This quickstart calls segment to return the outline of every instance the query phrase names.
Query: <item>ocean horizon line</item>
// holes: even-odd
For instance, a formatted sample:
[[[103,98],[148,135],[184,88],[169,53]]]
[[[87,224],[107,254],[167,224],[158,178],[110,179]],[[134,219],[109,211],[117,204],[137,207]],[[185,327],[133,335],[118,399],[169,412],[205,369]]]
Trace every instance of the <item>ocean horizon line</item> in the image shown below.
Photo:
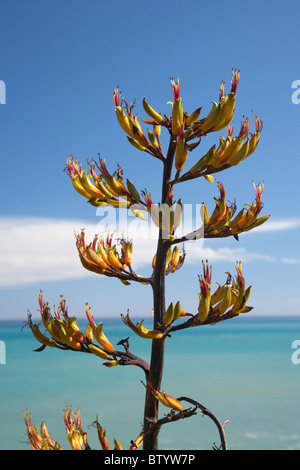
[[[238,320],[245,322],[279,321],[282,322],[287,321],[291,321],[300,320],[300,313],[294,314],[285,315],[273,314],[266,314],[262,315],[256,314],[251,316],[247,315],[242,316],[240,315],[234,318],[230,318],[230,323],[234,322]],[[0,319],[0,327],[2,324],[4,325],[21,323],[25,325],[26,323],[26,318],[8,318]],[[123,320],[118,316],[111,316],[113,317],[106,316],[108,317],[95,318],[96,321],[100,320],[104,323],[115,323],[120,322],[121,325]],[[82,316],[77,317],[77,321],[81,323],[87,321],[86,317]],[[134,320],[141,321],[141,317],[132,315],[131,319]],[[144,320],[151,320],[152,317],[149,314],[143,317]],[[203,325],[206,326],[211,326],[209,325]]]

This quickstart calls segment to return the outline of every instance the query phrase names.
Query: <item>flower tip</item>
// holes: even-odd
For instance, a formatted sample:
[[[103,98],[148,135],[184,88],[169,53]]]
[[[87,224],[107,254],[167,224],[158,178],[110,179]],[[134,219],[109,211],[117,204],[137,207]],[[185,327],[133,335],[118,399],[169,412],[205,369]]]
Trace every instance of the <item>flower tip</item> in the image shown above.
[[[237,94],[236,93],[237,89],[240,79],[240,71],[239,69],[238,73],[236,69],[232,69],[232,74],[231,89],[231,93]]]
[[[174,99],[174,104],[178,98],[180,98],[179,80],[179,77],[177,77],[177,82],[175,82],[174,78],[171,78],[171,83],[173,91]]]

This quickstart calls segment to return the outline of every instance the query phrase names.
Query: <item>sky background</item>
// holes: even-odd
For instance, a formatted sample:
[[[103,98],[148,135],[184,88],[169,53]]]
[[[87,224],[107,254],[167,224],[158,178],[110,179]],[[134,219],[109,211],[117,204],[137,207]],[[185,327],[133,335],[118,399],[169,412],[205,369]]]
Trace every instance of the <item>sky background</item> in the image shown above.
[[[85,302],[89,302],[96,317],[115,317],[129,310],[132,316],[143,318],[151,314],[152,295],[150,286],[134,285],[125,288],[118,280],[87,273],[81,265],[76,252],[74,233],[84,227],[90,239],[97,232],[100,215],[73,188],[64,170],[67,156],[72,153],[86,167],[86,160],[100,156],[106,159],[108,170],[115,171],[117,161],[124,169],[124,176],[132,180],[138,189],[150,188],[155,202],[160,200],[161,162],[131,147],[117,122],[112,99],[114,87],[118,85],[129,102],[136,98],[136,111],[143,118],[142,101],[144,97],[162,114],[171,112],[167,102],[173,99],[169,78],[179,76],[184,109],[189,112],[202,105],[203,117],[210,109],[211,101],[218,101],[220,81],[225,80],[225,92],[229,92],[232,68],[241,69],[236,105],[235,124],[238,131],[243,115],[248,116],[254,129],[251,109],[263,120],[264,127],[257,151],[241,165],[219,174],[217,178],[224,183],[228,201],[236,197],[238,209],[255,198],[252,181],[265,183],[263,215],[271,214],[270,220],[261,228],[241,236],[239,242],[233,239],[205,241],[203,247],[188,245],[185,267],[167,278],[167,302],[180,300],[183,308],[196,313],[198,305],[198,276],[202,271],[202,258],[213,264],[213,281],[223,283],[226,278],[225,271],[235,272],[236,260],[242,260],[246,285],[253,285],[250,304],[255,307],[251,315],[298,315],[300,302],[299,281],[300,265],[299,238],[300,230],[299,195],[300,105],[292,103],[292,83],[300,78],[298,46],[300,42],[299,18],[300,6],[299,1],[210,1],[105,1],[52,0],[34,1],[0,0],[0,79],[6,83],[6,104],[0,106],[0,242],[0,319],[26,319],[27,309],[37,316],[37,294],[41,289],[50,305],[58,304],[60,294],[65,295],[71,315],[83,317]],[[194,207],[204,200],[211,211],[218,192],[216,185],[201,179],[175,187],[174,197]],[[150,275],[155,242],[138,239],[133,265],[141,275]],[[190,155],[190,162],[195,162],[217,141],[220,133],[209,135],[207,141]]]

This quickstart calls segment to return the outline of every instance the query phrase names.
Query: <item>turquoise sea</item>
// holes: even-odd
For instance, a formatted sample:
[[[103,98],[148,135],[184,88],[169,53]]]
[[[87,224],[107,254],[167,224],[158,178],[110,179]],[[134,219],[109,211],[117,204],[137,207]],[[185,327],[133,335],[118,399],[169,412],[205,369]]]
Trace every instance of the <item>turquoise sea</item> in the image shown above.
[[[292,353],[297,359],[297,350],[292,347],[298,339],[300,345],[300,320],[296,318],[261,318],[245,316],[216,325],[175,332],[167,341],[163,389],[174,397],[187,396],[193,398],[211,410],[222,422],[229,421],[225,428],[229,450],[300,450],[300,364],[292,362]],[[143,416],[144,388],[140,382],[144,378],[142,370],[136,367],[116,367],[109,369],[102,366],[102,361],[93,356],[75,352],[48,349],[40,353],[32,351],[38,346],[28,328],[22,329],[22,322],[0,322],[0,340],[5,343],[6,363],[0,365],[0,450],[28,450],[22,413],[26,408],[32,413],[32,422],[39,426],[44,419],[50,433],[64,448],[69,449],[65,434],[62,411],[67,406],[72,406],[73,410],[80,408],[84,428],[88,433],[90,446],[99,449],[95,427],[90,426],[97,417],[106,430],[108,440],[112,447],[115,436],[127,449],[131,439],[135,439],[141,431]],[[214,443],[219,444],[218,432],[210,419],[199,414],[179,422],[164,425],[160,435],[160,450],[178,449],[183,450],[210,449]],[[130,335],[130,350],[148,361],[151,343],[136,336],[119,319],[103,321],[106,334],[114,344]],[[161,416],[169,410],[161,408]]]

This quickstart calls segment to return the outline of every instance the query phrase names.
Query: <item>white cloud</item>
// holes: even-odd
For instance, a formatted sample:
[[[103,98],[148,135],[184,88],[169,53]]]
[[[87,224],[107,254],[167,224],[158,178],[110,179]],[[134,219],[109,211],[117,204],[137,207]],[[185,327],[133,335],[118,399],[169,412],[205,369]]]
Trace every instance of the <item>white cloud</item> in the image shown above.
[[[191,257],[187,256],[186,263],[200,262],[198,261],[207,259],[211,262],[225,261],[229,261],[229,262],[242,260],[244,262],[249,262],[259,260],[269,262],[274,261],[274,258],[268,255],[260,253],[250,252],[243,248],[238,248],[234,249],[230,248],[226,248],[212,249],[212,248],[203,246],[198,249],[186,250],[188,255],[191,254]]]
[[[298,264],[300,263],[300,259],[297,259],[292,257],[288,258],[289,257],[283,257],[282,260],[283,263],[290,264]]]
[[[262,225],[258,227],[252,231],[247,232],[247,234],[252,233],[264,232],[277,231],[290,230],[295,229],[300,227],[300,218],[291,218],[272,220],[272,218],[270,218]]]
[[[0,224],[0,236],[1,240],[0,253],[0,262],[1,266],[0,281],[0,286],[9,286],[17,284],[26,284],[37,281],[49,281],[80,277],[84,275],[81,268],[76,251],[75,243],[74,230],[82,228],[82,225],[77,225],[76,221],[56,220],[33,218],[6,218],[2,218]]]

